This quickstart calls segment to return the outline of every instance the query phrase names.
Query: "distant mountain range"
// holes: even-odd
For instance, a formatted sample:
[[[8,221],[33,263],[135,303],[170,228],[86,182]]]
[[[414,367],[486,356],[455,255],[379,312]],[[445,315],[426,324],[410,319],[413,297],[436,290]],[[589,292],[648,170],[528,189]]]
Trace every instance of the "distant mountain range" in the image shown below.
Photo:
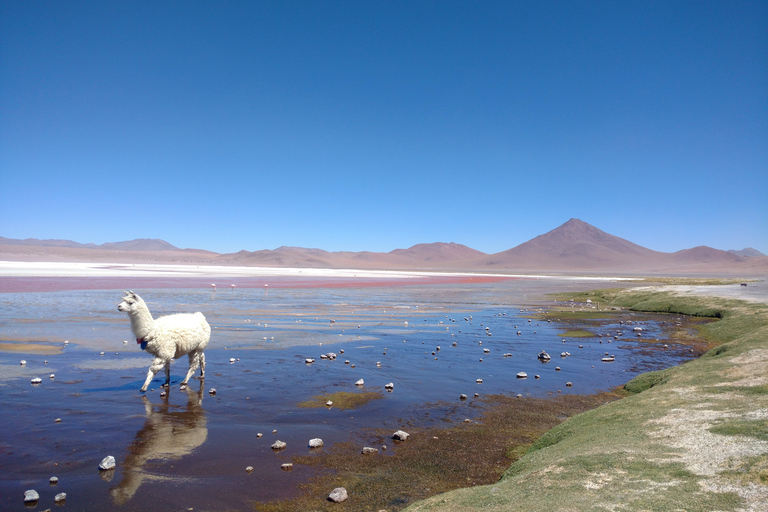
[[[368,252],[336,252],[296,247],[280,247],[273,250],[243,251],[225,254],[196,249],[181,249],[159,239],[141,239],[123,242],[100,244],[83,244],[66,240],[9,239],[0,237],[0,260],[27,261],[79,261],[125,263],[183,263],[203,265],[383,269],[453,270],[493,272],[522,272],[688,274],[713,274],[768,275],[768,257],[753,248],[725,251],[704,246],[668,253],[651,250],[605,232],[578,219],[571,219],[555,229],[506,251],[490,255],[457,243],[427,243],[386,253]]]

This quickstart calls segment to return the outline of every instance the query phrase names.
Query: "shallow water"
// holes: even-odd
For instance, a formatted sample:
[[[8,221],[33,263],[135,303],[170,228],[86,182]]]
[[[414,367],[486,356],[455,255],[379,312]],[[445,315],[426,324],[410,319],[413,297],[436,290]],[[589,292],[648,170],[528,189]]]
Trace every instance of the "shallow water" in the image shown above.
[[[248,508],[250,502],[290,497],[315,469],[296,465],[289,473],[279,468],[294,455],[309,453],[308,440],[319,436],[326,444],[354,439],[365,445],[368,428],[400,428],[415,423],[457,421],[480,413],[473,396],[499,393],[541,396],[558,393],[590,393],[620,385],[639,373],[678,364],[698,354],[667,338],[667,329],[678,317],[625,315],[631,327],[610,319],[582,323],[601,337],[563,338],[562,324],[528,319],[548,292],[594,288],[594,282],[512,280],[494,283],[417,286],[242,288],[213,291],[206,289],[137,289],[155,315],[202,310],[213,328],[204,385],[195,379],[185,392],[177,388],[186,371],[186,357],[172,364],[172,384],[167,397],[160,397],[161,371],[146,396],[138,392],[151,360],[134,342],[127,317],[115,309],[122,295],[120,289],[0,294],[0,341],[15,345],[17,352],[0,351],[0,414],[4,418],[1,441],[0,509],[31,510],[22,504],[24,490],[34,488],[40,493],[39,510],[54,507],[53,495],[66,491],[68,507],[78,510],[121,510],[174,509],[219,510]],[[318,393],[378,391],[383,397],[353,410],[296,407]],[[62,351],[46,355],[23,351],[26,343],[48,344]],[[101,473],[96,466],[108,454],[117,459],[116,470]],[[277,439],[287,442],[287,448],[277,453],[269,447]],[[535,356],[545,349],[553,358],[544,365]],[[617,357],[613,364],[599,361],[607,351]],[[327,351],[339,354],[334,362],[319,358]],[[643,326],[641,339],[632,332],[633,326]],[[29,384],[32,376],[44,379],[40,385]],[[58,476],[58,486],[49,486],[49,477]],[[366,383],[361,389],[353,384],[361,377]],[[388,382],[395,384],[392,393],[383,389]],[[515,378],[523,370],[528,379]]]

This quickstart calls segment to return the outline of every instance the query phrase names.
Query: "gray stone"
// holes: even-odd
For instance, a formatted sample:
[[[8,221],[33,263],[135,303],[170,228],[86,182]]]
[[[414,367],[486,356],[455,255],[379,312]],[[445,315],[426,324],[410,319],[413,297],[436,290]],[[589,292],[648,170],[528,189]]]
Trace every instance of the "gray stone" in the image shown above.
[[[401,430],[397,430],[393,435],[392,438],[396,440],[402,441],[406,441],[409,437],[410,435],[406,432]]]
[[[99,465],[99,469],[102,470],[107,470],[114,469],[116,464],[115,463],[115,458],[111,455],[104,458]]]
[[[35,502],[39,500],[39,494],[34,490],[27,490],[24,494],[24,502],[27,503]]]
[[[340,503],[344,501],[348,498],[348,494],[345,488],[340,487],[333,490],[328,496],[328,500],[336,503]]]
[[[370,447],[363,447],[361,453],[366,454],[376,454],[378,453],[378,449]]]
[[[287,445],[285,442],[278,440],[271,445],[272,450],[280,450],[284,449]]]
[[[314,439],[310,439],[308,444],[310,448],[315,448],[322,447],[324,444],[321,438],[315,438]]]
[[[58,503],[65,501],[67,496],[66,493],[61,492],[61,493],[56,494],[54,500]]]
[[[59,477],[53,476],[49,479],[49,483],[52,485],[56,485],[58,482],[58,478]]]

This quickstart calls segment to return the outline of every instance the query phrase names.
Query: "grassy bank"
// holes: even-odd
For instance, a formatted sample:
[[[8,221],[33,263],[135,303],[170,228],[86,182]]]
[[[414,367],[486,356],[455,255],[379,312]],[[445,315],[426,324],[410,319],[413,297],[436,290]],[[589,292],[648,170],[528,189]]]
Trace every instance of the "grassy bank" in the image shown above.
[[[570,418],[545,434],[493,484],[451,491],[409,506],[407,512],[470,510],[497,511],[522,510],[768,510],[768,309],[767,305],[703,297],[682,297],[655,291],[601,290],[580,294],[569,294],[569,298],[639,311],[666,312],[715,318],[719,321],[700,325],[700,334],[717,346],[698,359],[671,369],[641,375],[624,386],[630,396]]]

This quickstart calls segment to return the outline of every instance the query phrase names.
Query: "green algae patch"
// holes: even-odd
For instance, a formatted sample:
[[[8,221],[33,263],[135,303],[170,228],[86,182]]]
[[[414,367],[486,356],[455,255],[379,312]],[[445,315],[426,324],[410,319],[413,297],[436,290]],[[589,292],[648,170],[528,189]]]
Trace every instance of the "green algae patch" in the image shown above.
[[[327,393],[313,396],[310,400],[299,403],[297,407],[304,408],[317,408],[328,407],[328,401],[332,402],[332,407],[343,410],[355,409],[364,405],[374,400],[380,399],[384,397],[383,393],[379,391],[349,392],[344,391],[340,391],[333,393]]]
[[[484,412],[471,422],[453,421],[446,427],[418,427],[419,418],[410,419],[397,426],[411,434],[406,442],[392,441],[392,434],[397,428],[363,431],[359,440],[326,445],[322,452],[295,456],[291,459],[296,469],[317,471],[318,476],[301,486],[302,494],[292,499],[253,505],[258,512],[317,511],[350,512],[384,510],[391,512],[400,510],[412,503],[438,493],[469,486],[497,482],[513,461],[520,457],[539,436],[567,418],[619,398],[615,393],[602,393],[595,395],[563,395],[551,398],[518,398],[501,395],[491,395],[473,402]],[[350,498],[342,503],[331,503],[325,499],[331,490],[340,486],[347,488]],[[380,453],[373,455],[361,455],[362,446],[376,447]],[[436,413],[431,406],[422,411],[429,417]],[[437,404],[438,410],[445,404]]]
[[[585,330],[570,330],[557,336],[564,337],[573,337],[577,338],[594,337],[597,335],[593,333]]]

